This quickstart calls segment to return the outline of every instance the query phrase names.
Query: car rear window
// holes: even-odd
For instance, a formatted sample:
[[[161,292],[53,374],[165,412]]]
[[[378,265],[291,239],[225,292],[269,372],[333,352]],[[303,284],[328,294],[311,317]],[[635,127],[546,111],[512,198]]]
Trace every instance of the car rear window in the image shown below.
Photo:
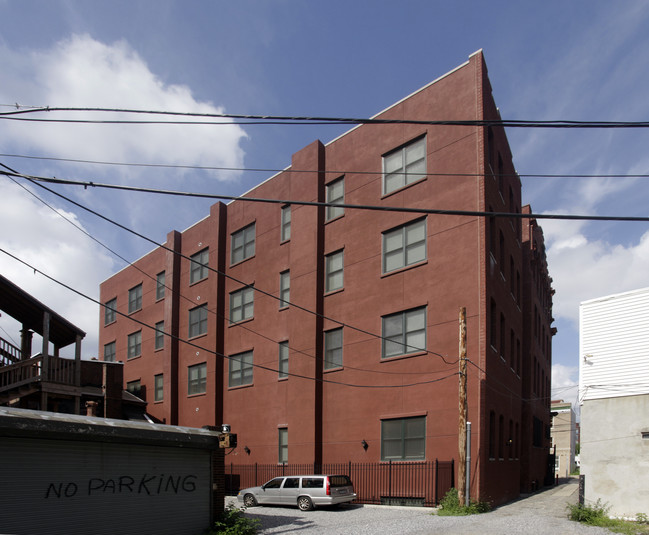
[[[284,484],[284,488],[299,488],[299,478],[287,478]]]
[[[324,479],[322,478],[303,478],[302,481],[302,487],[305,488],[323,488],[324,484]]]
[[[331,487],[336,487],[351,486],[352,483],[348,476],[342,475],[337,475],[335,476],[330,476],[329,479]]]

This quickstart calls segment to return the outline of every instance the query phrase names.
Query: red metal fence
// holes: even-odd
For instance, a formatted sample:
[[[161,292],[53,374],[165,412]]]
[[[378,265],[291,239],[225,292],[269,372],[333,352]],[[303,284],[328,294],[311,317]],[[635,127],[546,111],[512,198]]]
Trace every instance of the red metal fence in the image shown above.
[[[454,461],[434,461],[419,462],[341,463],[319,465],[315,464],[258,464],[244,465],[226,464],[226,494],[235,495],[240,489],[260,485],[273,478],[284,475],[315,474],[346,474],[352,480],[357,497],[356,503],[376,504],[436,506],[449,489],[454,486]]]

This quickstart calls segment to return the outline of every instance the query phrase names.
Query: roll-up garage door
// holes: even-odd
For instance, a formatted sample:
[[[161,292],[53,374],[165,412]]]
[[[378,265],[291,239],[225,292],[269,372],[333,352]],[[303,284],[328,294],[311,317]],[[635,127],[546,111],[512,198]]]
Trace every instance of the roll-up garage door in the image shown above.
[[[151,534],[197,535],[209,526],[210,512],[210,454],[205,450],[158,446],[40,439],[0,438],[0,534],[66,534]]]

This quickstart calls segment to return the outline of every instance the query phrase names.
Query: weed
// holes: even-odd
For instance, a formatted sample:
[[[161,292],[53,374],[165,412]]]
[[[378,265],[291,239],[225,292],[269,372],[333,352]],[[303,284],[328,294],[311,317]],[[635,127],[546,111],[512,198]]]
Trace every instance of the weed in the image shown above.
[[[214,527],[208,531],[206,535],[255,535],[259,527],[259,520],[243,517],[244,509],[239,509],[232,505],[228,505],[224,511],[219,520],[215,522]]]
[[[568,515],[571,520],[594,526],[604,527],[613,532],[629,535],[638,535],[649,534],[649,525],[646,524],[647,518],[647,514],[639,513],[636,518],[638,520],[635,522],[609,518],[607,515],[608,507],[599,500],[593,505],[568,505],[569,515]]]
[[[440,506],[437,514],[440,516],[463,516],[488,512],[490,509],[490,505],[485,502],[472,502],[467,506],[459,503],[458,492],[456,488],[451,488],[440,502]]]

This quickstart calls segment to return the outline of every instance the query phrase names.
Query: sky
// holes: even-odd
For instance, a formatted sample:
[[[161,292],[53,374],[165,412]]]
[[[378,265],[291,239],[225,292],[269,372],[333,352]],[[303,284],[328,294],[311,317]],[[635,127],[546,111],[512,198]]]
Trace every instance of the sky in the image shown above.
[[[119,108],[207,113],[297,116],[370,117],[465,62],[477,50],[483,49],[495,98],[503,120],[649,121],[649,32],[649,4],[643,0],[548,0],[544,2],[401,0],[238,0],[234,2],[207,0],[0,0],[0,113],[30,106]],[[0,119],[0,162],[23,174],[238,196],[273,174],[291,164],[291,155],[317,138],[326,144],[349,127],[322,125],[216,125],[144,125],[44,123]],[[649,173],[648,129],[545,129],[509,128],[507,133],[516,169],[522,175],[522,199],[537,213],[613,216],[648,216],[649,192],[647,177],[571,177],[565,175],[635,175]],[[593,298],[649,286],[649,223],[633,222],[540,220],[545,235],[548,261],[554,289],[553,398],[576,399],[579,356],[579,303]],[[79,292],[98,299],[99,283],[154,248],[152,243],[129,234],[56,195],[22,180],[0,176],[0,248]],[[62,186],[47,187],[160,243],[171,229],[183,230],[207,215],[213,201]],[[87,358],[98,353],[99,306],[0,252],[0,273],[87,332],[82,351]],[[0,319],[0,337],[19,343],[19,327],[4,313]],[[103,165],[62,160],[224,168],[206,170],[172,167]],[[74,114],[75,119],[119,119],[120,115]]]

